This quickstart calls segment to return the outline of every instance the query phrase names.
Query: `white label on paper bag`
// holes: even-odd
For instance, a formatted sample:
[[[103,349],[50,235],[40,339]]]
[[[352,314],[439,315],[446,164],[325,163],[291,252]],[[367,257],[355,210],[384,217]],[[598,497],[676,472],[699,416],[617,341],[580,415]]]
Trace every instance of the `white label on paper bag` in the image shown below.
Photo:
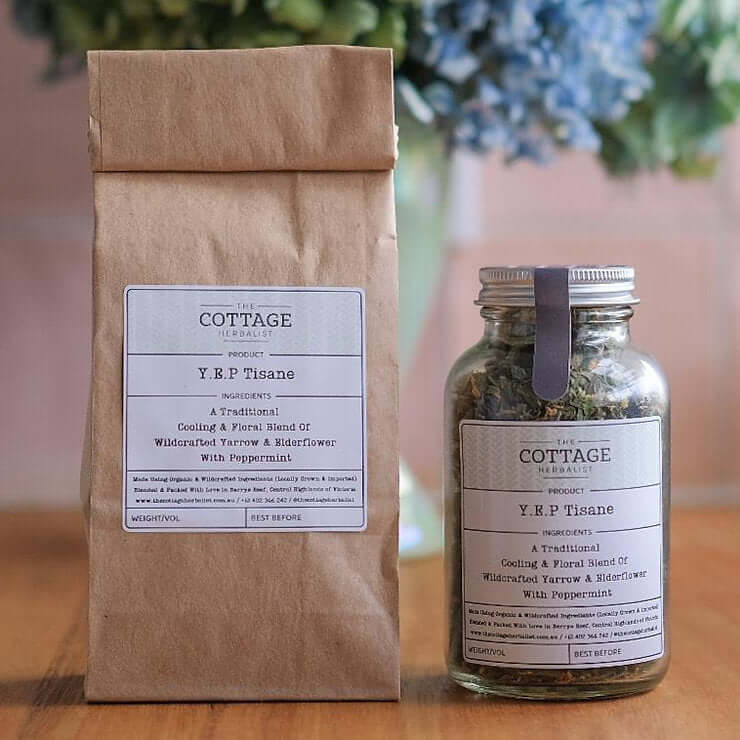
[[[123,528],[131,532],[363,531],[367,524],[364,291],[354,288],[287,288],[129,285],[124,294],[124,341]]]
[[[658,417],[584,422],[496,422],[465,420],[460,423],[462,482],[462,565],[464,657],[470,663],[528,668],[580,668],[621,665],[653,660],[663,655],[663,555],[661,421]]]

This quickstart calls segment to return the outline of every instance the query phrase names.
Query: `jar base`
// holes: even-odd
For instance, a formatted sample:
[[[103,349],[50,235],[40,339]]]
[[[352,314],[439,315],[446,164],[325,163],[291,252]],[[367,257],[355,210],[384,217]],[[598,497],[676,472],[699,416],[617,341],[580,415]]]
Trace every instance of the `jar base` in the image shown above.
[[[565,685],[564,684],[538,685],[493,684],[472,674],[450,670],[449,675],[452,680],[463,688],[486,696],[537,701],[574,701],[625,697],[650,691],[657,686],[663,676],[625,683]]]

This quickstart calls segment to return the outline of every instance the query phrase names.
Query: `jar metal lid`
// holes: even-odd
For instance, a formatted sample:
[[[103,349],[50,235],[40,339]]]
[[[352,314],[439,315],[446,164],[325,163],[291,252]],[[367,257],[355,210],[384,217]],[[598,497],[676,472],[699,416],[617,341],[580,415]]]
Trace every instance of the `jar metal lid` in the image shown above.
[[[635,271],[633,267],[624,265],[569,265],[569,293],[571,306],[595,306],[636,305],[640,300],[634,296],[635,283]],[[534,282],[535,266],[495,266],[481,268],[479,272],[480,281],[482,286],[476,304],[482,306],[535,306]]]

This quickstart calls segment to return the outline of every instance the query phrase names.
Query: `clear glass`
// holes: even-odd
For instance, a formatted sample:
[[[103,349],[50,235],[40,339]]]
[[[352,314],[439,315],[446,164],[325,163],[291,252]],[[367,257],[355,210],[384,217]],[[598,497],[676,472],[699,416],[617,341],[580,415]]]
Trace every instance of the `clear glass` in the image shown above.
[[[445,551],[449,625],[447,660],[450,677],[466,688],[483,693],[530,699],[575,699],[621,696],[650,690],[658,684],[666,672],[669,660],[668,625],[667,619],[670,485],[669,400],[667,383],[655,359],[633,347],[630,340],[629,320],[634,312],[628,306],[572,309],[571,375],[567,396],[552,403],[536,397],[531,386],[535,325],[534,308],[485,307],[481,312],[486,324],[482,339],[459,358],[449,374],[445,394]],[[665,653],[658,659],[624,666],[577,669],[528,669],[471,664],[463,658],[461,535],[460,515],[461,509],[459,421],[463,419],[523,421],[584,420],[649,417],[661,416],[663,463],[663,557]]]

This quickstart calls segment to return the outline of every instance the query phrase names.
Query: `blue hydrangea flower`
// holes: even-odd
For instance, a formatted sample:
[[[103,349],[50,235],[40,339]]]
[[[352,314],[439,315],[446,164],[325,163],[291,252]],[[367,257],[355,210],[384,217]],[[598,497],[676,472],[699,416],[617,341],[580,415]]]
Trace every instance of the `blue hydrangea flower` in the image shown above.
[[[409,57],[422,68],[416,77],[429,80],[415,87],[401,79],[398,92],[421,120],[436,119],[441,128],[449,133],[452,144],[477,151],[502,150],[508,159],[527,158],[546,159],[555,147],[597,151],[601,144],[593,123],[619,120],[626,115],[632,102],[642,97],[652,82],[643,65],[644,46],[656,20],[659,0],[422,0],[421,20],[409,48]]]

